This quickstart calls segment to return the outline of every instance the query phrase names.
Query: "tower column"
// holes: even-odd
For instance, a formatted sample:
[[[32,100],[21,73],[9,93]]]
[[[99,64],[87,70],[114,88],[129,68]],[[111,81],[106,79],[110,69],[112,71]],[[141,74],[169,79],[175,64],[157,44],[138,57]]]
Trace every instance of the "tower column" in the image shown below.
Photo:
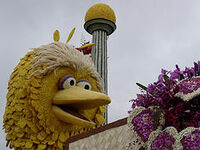
[[[98,31],[94,31],[92,35],[93,35],[92,42],[96,44],[92,47],[92,53],[91,55],[98,73],[100,74],[104,82],[104,88],[105,94],[108,94],[107,81],[107,72],[108,74],[107,65],[107,34],[106,32],[101,30],[96,30]]]

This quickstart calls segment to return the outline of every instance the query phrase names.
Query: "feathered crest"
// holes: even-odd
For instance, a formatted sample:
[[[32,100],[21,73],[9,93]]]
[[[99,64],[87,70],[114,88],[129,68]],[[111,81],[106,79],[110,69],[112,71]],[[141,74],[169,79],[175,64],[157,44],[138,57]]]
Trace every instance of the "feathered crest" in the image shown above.
[[[53,34],[53,38],[54,42],[59,42],[60,38],[60,32],[57,30],[55,30]],[[75,26],[71,31],[69,35],[68,36],[66,43],[68,43],[71,39],[74,34],[75,30]],[[83,45],[80,47],[78,48],[82,49],[96,44],[92,43],[89,43],[84,45]]]

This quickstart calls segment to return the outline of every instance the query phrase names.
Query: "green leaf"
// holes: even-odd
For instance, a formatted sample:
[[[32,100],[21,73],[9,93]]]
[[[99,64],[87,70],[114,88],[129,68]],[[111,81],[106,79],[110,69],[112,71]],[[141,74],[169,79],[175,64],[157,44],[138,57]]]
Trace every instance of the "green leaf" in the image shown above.
[[[141,88],[146,91],[147,89],[147,87],[139,83],[136,83],[136,85],[137,85]]]
[[[154,130],[156,130],[159,123],[159,121],[161,117],[162,110],[159,108],[155,108],[153,118],[153,124]]]
[[[184,75],[182,74],[180,74],[180,78],[181,80],[184,79]]]
[[[165,73],[163,76],[164,80],[166,83],[170,81],[168,80],[169,78]]]

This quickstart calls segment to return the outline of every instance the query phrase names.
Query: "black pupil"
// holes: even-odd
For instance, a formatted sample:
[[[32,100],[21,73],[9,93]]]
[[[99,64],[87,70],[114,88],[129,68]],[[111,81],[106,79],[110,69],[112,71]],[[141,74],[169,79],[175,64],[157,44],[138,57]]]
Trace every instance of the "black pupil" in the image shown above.
[[[85,87],[84,88],[88,90],[89,89],[89,85],[85,85]]]
[[[70,83],[71,86],[75,85],[74,84],[74,80],[71,80]]]

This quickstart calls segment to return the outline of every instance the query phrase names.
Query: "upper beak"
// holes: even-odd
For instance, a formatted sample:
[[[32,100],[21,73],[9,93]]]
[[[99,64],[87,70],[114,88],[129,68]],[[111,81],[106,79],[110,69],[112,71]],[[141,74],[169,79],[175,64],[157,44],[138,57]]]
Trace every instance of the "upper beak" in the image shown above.
[[[76,105],[77,107],[86,108],[90,108],[98,106],[105,105],[109,104],[111,102],[110,98],[106,95],[102,93],[88,90],[86,90],[82,88],[75,86],[72,87],[67,89],[66,89],[58,91],[55,95],[53,99],[53,104],[55,104],[60,105],[58,104],[73,105],[71,106]]]

